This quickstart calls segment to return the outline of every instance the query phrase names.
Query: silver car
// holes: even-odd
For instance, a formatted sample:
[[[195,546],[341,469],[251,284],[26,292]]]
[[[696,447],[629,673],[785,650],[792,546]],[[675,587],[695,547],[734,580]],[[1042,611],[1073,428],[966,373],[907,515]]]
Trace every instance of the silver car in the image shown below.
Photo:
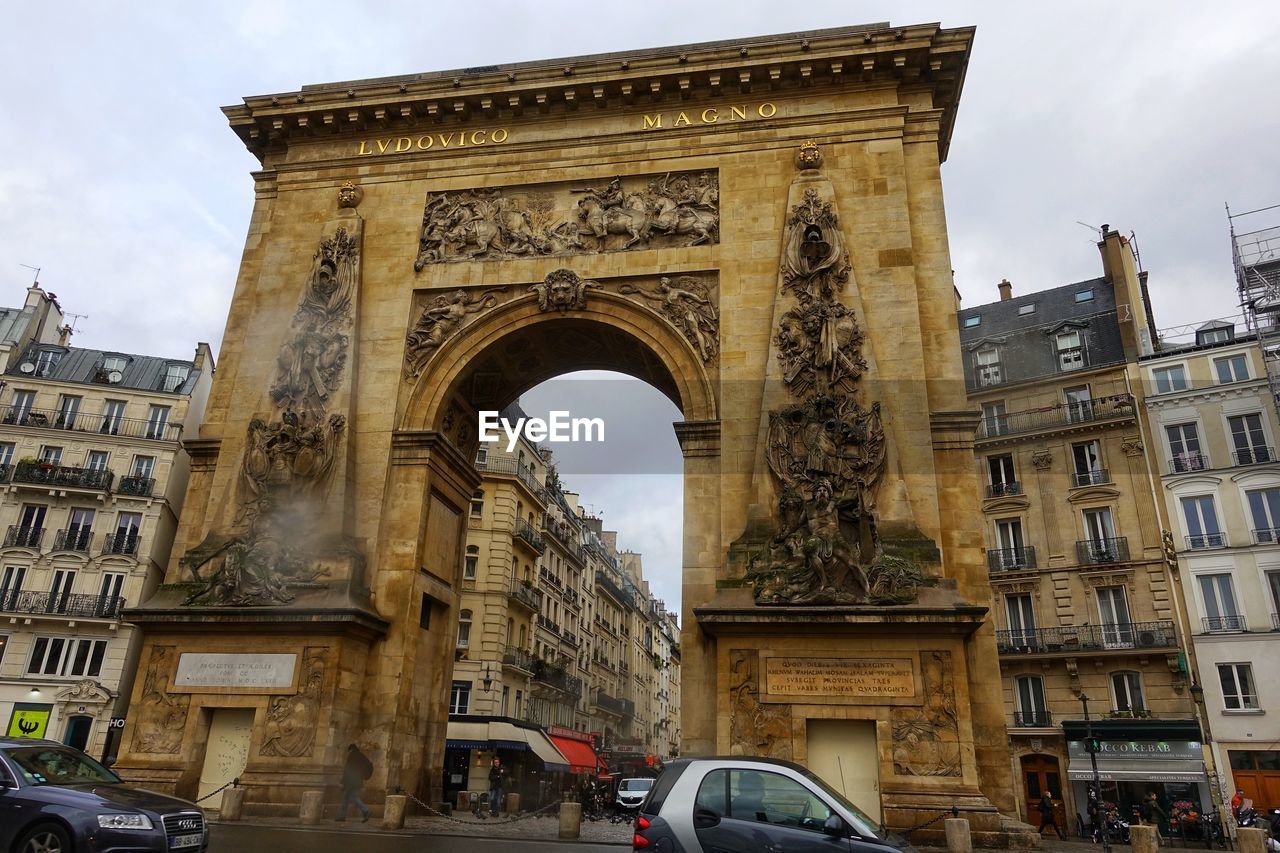
[[[887,833],[873,820],[817,776],[796,763],[762,758],[732,757],[728,758],[684,759],[668,763],[638,811],[633,847],[637,850],[650,849],[664,853],[756,853],[761,850],[782,853],[897,853],[912,850],[903,838]]]

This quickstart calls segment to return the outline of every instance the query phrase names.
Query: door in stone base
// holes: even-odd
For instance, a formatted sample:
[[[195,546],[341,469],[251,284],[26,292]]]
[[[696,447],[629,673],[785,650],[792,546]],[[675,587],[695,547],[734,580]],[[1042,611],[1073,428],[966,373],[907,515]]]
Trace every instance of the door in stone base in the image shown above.
[[[1042,824],[1042,815],[1040,811],[1040,802],[1044,792],[1049,791],[1055,803],[1055,821],[1059,831],[1064,831],[1065,809],[1064,791],[1062,790],[1059,760],[1052,755],[1033,754],[1022,757],[1021,764],[1027,812],[1027,822],[1038,827]]]
[[[879,763],[874,722],[861,720],[809,719],[807,723],[807,767],[875,820],[879,821],[882,815],[878,773]]]
[[[197,797],[202,798],[242,775],[246,765],[254,723],[254,710],[225,708],[211,710],[211,720]],[[220,809],[222,796],[220,792],[201,804],[206,808]]]

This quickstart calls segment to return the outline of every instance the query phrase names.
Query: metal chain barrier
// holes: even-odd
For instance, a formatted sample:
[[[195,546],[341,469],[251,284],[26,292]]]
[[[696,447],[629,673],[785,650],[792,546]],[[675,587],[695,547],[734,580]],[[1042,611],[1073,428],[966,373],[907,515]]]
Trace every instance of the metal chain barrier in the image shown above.
[[[199,803],[212,797],[230,787],[239,787],[240,778],[237,776],[230,781],[206,795],[194,801],[195,803]]]
[[[909,834],[918,830],[927,828],[945,819],[952,817],[959,817],[959,807],[953,806],[949,812],[942,812],[933,818],[904,830],[900,833],[905,839]]]
[[[431,816],[443,818],[452,822],[474,827],[483,824],[503,824],[512,823],[538,816],[542,813],[554,808],[558,808],[562,801],[558,800],[536,810],[515,816],[502,817],[480,817],[476,814],[476,819],[465,819],[441,812],[425,803],[414,795],[398,786],[395,789],[395,793],[406,797],[417,805]]]

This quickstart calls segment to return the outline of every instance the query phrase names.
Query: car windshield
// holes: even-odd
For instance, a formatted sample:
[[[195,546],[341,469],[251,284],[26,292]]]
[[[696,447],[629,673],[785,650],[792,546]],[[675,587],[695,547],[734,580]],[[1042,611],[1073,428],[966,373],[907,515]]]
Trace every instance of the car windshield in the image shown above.
[[[38,785],[55,785],[117,783],[121,782],[120,778],[97,762],[82,753],[66,748],[51,746],[12,747],[6,750],[7,755],[17,766],[22,776],[28,783]]]
[[[854,820],[853,830],[863,837],[885,838],[885,832],[879,824],[850,801],[840,792],[836,790],[820,777],[808,770],[803,770],[805,776],[812,781],[853,816]]]
[[[638,779],[625,779],[620,782],[619,791],[630,792],[642,792],[647,791],[652,787],[654,780],[646,778]]]

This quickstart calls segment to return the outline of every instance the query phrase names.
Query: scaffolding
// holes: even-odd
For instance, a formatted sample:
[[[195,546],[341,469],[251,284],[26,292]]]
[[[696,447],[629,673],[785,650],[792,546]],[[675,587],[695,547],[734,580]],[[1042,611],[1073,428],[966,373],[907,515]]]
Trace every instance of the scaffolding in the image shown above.
[[[1227,211],[1239,297],[1248,328],[1257,333],[1272,399],[1280,417],[1280,204],[1232,215],[1228,205]]]

